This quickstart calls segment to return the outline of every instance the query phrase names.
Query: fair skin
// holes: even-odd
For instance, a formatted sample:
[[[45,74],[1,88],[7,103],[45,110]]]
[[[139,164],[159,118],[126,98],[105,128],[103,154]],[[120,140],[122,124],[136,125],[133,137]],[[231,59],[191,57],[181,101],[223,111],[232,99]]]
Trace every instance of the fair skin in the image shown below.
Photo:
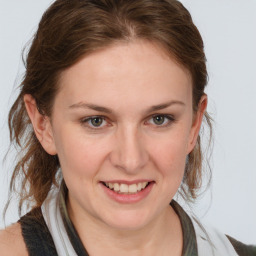
[[[196,115],[192,110],[192,82],[189,73],[169,57],[160,47],[146,41],[136,41],[128,43],[120,43],[85,57],[76,64],[62,73],[60,80],[60,89],[54,103],[51,119],[38,114],[34,99],[29,94],[24,97],[25,103],[37,137],[44,148],[48,153],[59,157],[64,179],[69,190],[67,204],[70,217],[90,255],[171,255],[182,255],[182,232],[179,218],[169,204],[179,187],[183,177],[186,157],[194,148],[207,102],[206,96],[202,97]]]

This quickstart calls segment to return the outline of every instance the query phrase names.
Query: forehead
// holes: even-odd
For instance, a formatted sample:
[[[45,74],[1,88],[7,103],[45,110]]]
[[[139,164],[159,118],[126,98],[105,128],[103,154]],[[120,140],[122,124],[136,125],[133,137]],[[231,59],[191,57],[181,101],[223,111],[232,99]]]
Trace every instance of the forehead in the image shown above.
[[[89,99],[96,103],[100,103],[104,102],[113,104],[113,102],[137,104],[142,101],[146,104],[153,104],[158,101],[170,100],[174,99],[187,100],[191,98],[192,90],[192,83],[190,75],[188,71],[167,55],[165,51],[155,44],[144,41],[136,41],[134,42],[117,44],[102,50],[97,51],[83,58],[77,63],[63,72],[60,79],[60,88],[59,97],[65,97],[66,104],[74,104]]]

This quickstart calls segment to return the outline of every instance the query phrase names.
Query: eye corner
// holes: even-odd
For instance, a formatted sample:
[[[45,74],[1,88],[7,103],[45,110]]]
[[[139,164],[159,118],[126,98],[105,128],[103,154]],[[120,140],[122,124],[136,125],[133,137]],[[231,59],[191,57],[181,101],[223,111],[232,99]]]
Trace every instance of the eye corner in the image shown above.
[[[145,122],[146,125],[152,125],[158,128],[164,128],[169,126],[173,124],[176,120],[173,115],[169,114],[158,114],[158,113],[150,116]]]

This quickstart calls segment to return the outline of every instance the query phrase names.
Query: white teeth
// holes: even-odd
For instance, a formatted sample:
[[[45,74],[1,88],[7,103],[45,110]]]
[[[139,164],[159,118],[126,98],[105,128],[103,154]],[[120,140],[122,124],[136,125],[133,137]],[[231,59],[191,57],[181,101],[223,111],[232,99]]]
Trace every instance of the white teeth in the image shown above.
[[[119,184],[118,183],[114,183],[114,191],[118,192],[119,190]]]
[[[142,185],[142,189],[144,189],[148,183],[149,182],[143,182]]]
[[[129,193],[135,193],[139,190],[137,190],[137,185],[135,184],[131,184],[133,185],[129,185],[128,189],[129,187]]]
[[[149,182],[140,182],[142,183],[133,184],[129,185],[121,183],[122,184],[116,183],[105,183],[106,186],[112,190],[116,191],[115,192],[127,194],[133,194],[138,192],[142,190],[147,186]]]
[[[128,190],[128,185],[126,184],[120,184],[120,188],[119,189],[121,193],[126,193],[130,190]]]

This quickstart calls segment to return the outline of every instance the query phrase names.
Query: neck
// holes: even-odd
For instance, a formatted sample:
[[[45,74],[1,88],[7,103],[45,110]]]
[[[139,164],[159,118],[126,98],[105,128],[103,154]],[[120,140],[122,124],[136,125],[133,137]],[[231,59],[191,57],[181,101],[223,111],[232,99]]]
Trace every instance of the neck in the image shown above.
[[[162,214],[145,226],[135,230],[130,230],[118,229],[111,227],[97,219],[85,213],[78,214],[78,211],[73,211],[72,205],[68,203],[67,205],[70,218],[74,225],[84,246],[90,255],[117,255],[119,254],[124,256],[129,255],[170,255],[170,251],[174,255],[181,255],[182,251],[182,230],[179,218],[171,206],[168,206]]]

